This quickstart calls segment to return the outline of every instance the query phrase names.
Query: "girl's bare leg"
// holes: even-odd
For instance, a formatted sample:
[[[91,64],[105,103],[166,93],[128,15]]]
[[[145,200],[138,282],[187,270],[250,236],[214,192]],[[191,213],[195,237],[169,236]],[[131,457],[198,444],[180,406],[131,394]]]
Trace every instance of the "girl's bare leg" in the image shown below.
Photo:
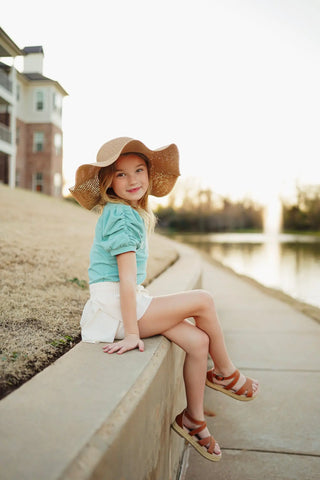
[[[181,347],[186,353],[183,371],[184,380],[185,384],[187,401],[187,407],[190,415],[199,420],[203,420],[203,407],[204,391],[206,375],[208,348],[209,341],[208,337],[205,333],[198,329],[186,320],[163,333],[166,337]]]
[[[214,368],[215,372],[225,377],[230,375],[234,372],[235,367],[231,360],[227,351],[221,326],[216,314],[214,303],[212,297],[208,292],[200,290],[194,290],[170,295],[155,297],[152,301],[144,316],[140,319],[139,324],[140,334],[142,338],[148,337],[157,334],[162,334],[180,323],[186,318],[193,317],[197,327],[205,332],[209,338],[209,352],[214,364]],[[245,378],[242,374],[234,388],[239,388],[245,382]],[[258,387],[258,382],[253,383],[253,391],[256,392]]]
[[[203,404],[204,398],[204,392],[206,375],[209,338],[204,332],[193,325],[186,320],[165,331],[163,335],[181,347],[186,353],[183,371],[187,402],[187,412],[195,419],[200,420],[204,420]],[[198,426],[193,423],[185,416],[182,423],[188,428],[192,429]],[[202,439],[211,435],[207,428],[199,434]],[[217,442],[214,449],[214,454],[220,454],[220,448]]]
[[[170,295],[155,297],[152,301],[144,316],[139,320],[139,328],[141,337],[148,337],[157,334],[162,334],[166,331],[182,322],[186,318],[193,317],[197,327],[204,331],[209,336],[209,351],[216,368],[220,370],[224,373],[231,370],[230,374],[235,368],[229,356],[227,351],[221,326],[216,314],[212,296],[203,290],[194,290]]]

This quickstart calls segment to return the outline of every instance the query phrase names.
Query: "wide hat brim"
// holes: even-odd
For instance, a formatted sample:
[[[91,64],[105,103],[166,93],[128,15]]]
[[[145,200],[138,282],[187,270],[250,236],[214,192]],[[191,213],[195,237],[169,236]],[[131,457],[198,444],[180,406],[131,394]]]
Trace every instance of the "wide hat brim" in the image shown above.
[[[144,155],[148,158],[150,165],[150,172],[151,190],[150,194],[159,197],[167,195],[173,188],[180,173],[179,168],[179,154],[177,146],[174,144],[150,151],[142,142],[128,137],[119,137],[104,144],[99,150],[97,154],[97,162],[94,163],[81,165],[76,172],[75,186],[69,189],[74,198],[84,207],[90,210],[101,202],[101,197],[98,174],[101,168],[111,165],[118,159],[121,154],[128,153],[140,153]]]

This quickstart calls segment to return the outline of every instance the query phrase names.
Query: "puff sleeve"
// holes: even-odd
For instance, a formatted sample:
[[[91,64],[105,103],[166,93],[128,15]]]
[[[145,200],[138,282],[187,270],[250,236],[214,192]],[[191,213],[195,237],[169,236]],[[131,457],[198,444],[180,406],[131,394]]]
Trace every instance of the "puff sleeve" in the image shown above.
[[[102,236],[101,241],[102,247],[113,256],[119,255],[119,254],[131,251],[135,252],[139,249],[144,247],[144,221],[136,211],[128,205],[120,204],[111,204],[103,213],[102,231],[101,232]]]

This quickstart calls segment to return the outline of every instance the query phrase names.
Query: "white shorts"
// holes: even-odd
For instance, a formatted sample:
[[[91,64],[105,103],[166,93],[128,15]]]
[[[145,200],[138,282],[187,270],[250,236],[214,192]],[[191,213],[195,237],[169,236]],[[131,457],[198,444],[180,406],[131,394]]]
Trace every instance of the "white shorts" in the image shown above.
[[[90,291],[90,298],[85,305],[80,322],[82,341],[91,343],[102,342],[113,342],[115,338],[120,339],[124,338],[125,334],[120,306],[120,299],[119,282],[102,282],[89,285]],[[152,301],[152,297],[146,291],[143,286],[137,284],[136,305],[136,312],[138,321],[144,314]]]

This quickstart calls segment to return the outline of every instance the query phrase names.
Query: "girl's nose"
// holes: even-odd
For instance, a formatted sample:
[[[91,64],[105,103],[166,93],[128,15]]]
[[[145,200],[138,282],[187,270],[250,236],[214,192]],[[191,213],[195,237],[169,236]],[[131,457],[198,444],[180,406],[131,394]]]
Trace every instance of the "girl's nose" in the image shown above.
[[[132,184],[136,183],[136,176],[135,174],[131,174],[130,176],[129,174],[129,183]]]

